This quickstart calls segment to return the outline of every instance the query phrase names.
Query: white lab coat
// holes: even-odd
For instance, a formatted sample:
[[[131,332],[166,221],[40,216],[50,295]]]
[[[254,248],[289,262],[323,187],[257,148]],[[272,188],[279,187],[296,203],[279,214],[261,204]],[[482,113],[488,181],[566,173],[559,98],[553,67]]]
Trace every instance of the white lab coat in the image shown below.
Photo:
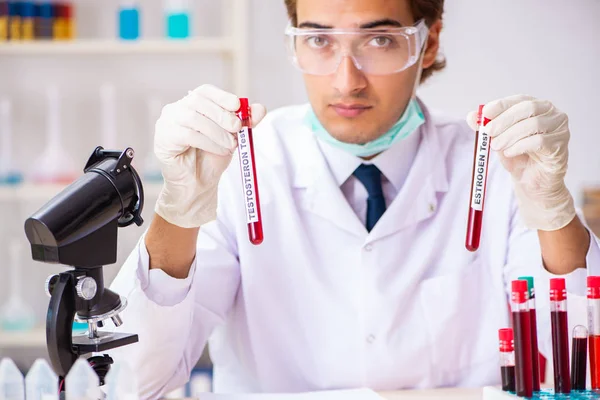
[[[215,390],[222,392],[289,392],[341,388],[369,387],[380,390],[450,386],[477,386],[499,383],[497,329],[509,326],[509,282],[521,275],[535,275],[541,352],[551,354],[547,293],[549,273],[542,266],[537,233],[521,227],[509,176],[495,159],[490,168],[481,247],[477,253],[466,252],[464,245],[473,151],[474,135],[462,121],[433,117],[425,107],[426,124],[421,127],[422,141],[405,184],[373,230],[368,234],[334,181],[311,131],[302,123],[307,106],[283,108],[269,114],[255,131],[259,183],[265,239],[260,247],[248,242],[237,156],[220,183],[218,220],[201,228],[195,261],[188,280],[175,280],[156,270],[148,271],[148,255],[142,240],[127,260],[112,287],[130,300],[121,331],[138,333],[141,342],[114,352],[115,357],[127,357],[137,371],[143,398],[151,399],[186,382],[208,339],[214,366]],[[585,315],[585,269],[566,276],[570,303]],[[588,272],[598,274],[600,267],[599,241],[593,237],[588,256]]]

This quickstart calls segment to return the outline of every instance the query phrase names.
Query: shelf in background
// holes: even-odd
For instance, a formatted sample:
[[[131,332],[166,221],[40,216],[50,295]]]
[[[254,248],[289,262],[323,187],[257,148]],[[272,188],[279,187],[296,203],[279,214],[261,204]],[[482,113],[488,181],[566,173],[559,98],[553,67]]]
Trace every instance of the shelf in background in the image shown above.
[[[14,332],[0,331],[0,348],[42,348],[46,346],[46,335],[45,328],[41,327],[27,332]]]
[[[58,194],[62,190],[67,187],[66,185],[54,184],[40,184],[27,183],[17,186],[0,186],[0,201],[48,201]],[[158,196],[162,187],[162,183],[144,183],[144,192],[145,198],[151,199],[155,200]]]
[[[192,52],[223,53],[228,53],[234,50],[233,42],[229,38],[192,38],[184,40],[152,39],[141,39],[133,41],[127,41],[115,39],[79,39],[72,41],[42,41],[20,42],[5,42],[0,44],[0,56],[17,55],[29,55],[33,56],[46,55],[88,55],[153,54],[184,54]]]

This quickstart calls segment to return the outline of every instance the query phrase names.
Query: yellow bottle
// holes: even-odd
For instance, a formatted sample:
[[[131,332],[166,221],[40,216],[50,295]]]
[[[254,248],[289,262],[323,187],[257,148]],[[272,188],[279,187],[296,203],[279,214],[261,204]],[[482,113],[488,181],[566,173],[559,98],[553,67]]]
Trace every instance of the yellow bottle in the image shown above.
[[[21,40],[35,40],[35,6],[33,1],[26,1],[21,3],[21,8],[20,12],[21,18]]]
[[[9,10],[8,1],[4,0],[0,0],[0,42],[8,40],[8,18]]]
[[[11,16],[9,20],[9,39],[12,40],[20,40],[21,38],[21,18],[18,16]]]
[[[1,17],[0,15],[0,42],[9,40],[8,39],[8,16],[6,16],[2,15]]]
[[[66,20],[64,14],[64,6],[61,4],[55,4],[55,10],[56,14],[53,23],[53,40],[64,40],[66,35],[65,30],[66,32]]]

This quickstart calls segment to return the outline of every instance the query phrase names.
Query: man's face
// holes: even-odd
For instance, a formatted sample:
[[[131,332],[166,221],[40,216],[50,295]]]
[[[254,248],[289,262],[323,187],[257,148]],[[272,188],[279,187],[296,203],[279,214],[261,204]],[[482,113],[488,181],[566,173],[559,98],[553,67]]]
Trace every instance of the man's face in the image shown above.
[[[310,102],[318,118],[328,132],[338,140],[348,143],[363,144],[378,138],[390,129],[400,118],[411,97],[418,73],[419,62],[402,72],[388,75],[369,75],[356,68],[350,57],[344,57],[335,73],[323,76],[305,74],[304,78]],[[378,21],[384,21],[378,28],[395,28],[399,26],[411,26],[416,22],[413,18],[408,0],[298,0],[297,5],[298,27],[329,27],[341,29],[354,29],[371,25]],[[431,63],[436,59],[434,54]]]

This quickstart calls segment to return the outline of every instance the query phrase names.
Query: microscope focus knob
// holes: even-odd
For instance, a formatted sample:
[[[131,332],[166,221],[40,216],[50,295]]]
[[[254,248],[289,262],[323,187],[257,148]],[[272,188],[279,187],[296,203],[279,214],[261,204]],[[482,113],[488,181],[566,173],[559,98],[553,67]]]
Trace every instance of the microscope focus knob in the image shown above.
[[[58,275],[51,275],[46,279],[45,284],[45,292],[49,298],[50,297],[52,296],[52,292],[57,281],[58,281],[59,277]]]
[[[76,289],[77,295],[81,298],[85,300],[90,300],[94,298],[97,292],[97,284],[95,280],[91,277],[84,277],[78,281],[76,285]]]

